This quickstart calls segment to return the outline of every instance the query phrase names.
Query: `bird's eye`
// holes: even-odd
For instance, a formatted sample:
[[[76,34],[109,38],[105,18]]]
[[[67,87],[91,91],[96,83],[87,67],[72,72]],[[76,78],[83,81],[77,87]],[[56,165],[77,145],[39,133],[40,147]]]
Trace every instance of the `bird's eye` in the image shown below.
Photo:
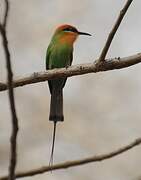
[[[68,28],[66,28],[62,31],[67,32],[76,32],[78,31],[74,28],[70,27]]]
[[[72,28],[66,28],[62,31],[71,32],[72,32]]]

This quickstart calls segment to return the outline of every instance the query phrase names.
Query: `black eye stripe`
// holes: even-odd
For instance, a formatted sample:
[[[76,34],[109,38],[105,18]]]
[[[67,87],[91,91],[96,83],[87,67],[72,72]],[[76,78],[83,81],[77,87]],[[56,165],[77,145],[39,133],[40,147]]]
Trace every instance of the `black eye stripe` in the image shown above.
[[[67,28],[63,29],[63,31],[64,31],[77,32],[78,32],[77,29],[70,27]]]

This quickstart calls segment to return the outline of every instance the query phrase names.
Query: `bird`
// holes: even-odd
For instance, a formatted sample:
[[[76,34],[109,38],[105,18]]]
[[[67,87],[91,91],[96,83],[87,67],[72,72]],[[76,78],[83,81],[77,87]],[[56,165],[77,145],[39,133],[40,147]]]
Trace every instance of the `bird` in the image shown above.
[[[54,34],[48,47],[46,53],[46,70],[49,70],[58,68],[62,68],[71,66],[73,58],[73,45],[79,35],[86,35],[91,36],[91,34],[83,32],[77,30],[77,28],[71,25],[66,24],[62,24],[64,25],[61,25],[56,29]],[[57,122],[62,121],[64,121],[63,108],[63,89],[65,85],[67,79],[66,77],[64,78],[59,78],[53,79],[48,81],[49,90],[51,95],[50,107],[49,120],[54,122],[53,135],[51,154],[49,164],[51,167],[53,164],[53,157],[55,140],[56,132],[56,126]]]

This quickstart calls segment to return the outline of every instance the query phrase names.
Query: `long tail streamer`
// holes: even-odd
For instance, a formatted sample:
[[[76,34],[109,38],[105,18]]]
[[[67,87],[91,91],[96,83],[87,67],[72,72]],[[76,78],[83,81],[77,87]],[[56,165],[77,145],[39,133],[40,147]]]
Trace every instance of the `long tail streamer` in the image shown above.
[[[53,163],[53,159],[54,151],[55,143],[56,131],[56,127],[57,121],[54,121],[54,125],[53,134],[53,138],[51,139],[53,139],[52,143],[51,154],[49,164],[50,167],[52,167]]]

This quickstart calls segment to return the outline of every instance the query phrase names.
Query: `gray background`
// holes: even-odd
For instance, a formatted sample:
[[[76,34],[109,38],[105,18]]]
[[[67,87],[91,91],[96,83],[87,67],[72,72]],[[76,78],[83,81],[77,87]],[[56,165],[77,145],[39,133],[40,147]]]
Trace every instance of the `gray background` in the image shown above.
[[[141,115],[140,108],[141,100],[140,85],[141,65],[139,64],[129,68],[101,73],[91,74],[69,78],[64,90],[64,109],[65,121],[62,123],[58,123],[54,158],[56,163],[77,159],[109,152],[129,143],[136,138],[141,136]],[[52,35],[56,27],[61,24],[66,23],[76,26],[79,30],[91,33],[93,37],[80,37],[75,44],[74,59],[73,64],[92,62],[98,57],[104,44],[108,34],[116,20],[118,14],[126,1],[124,0],[63,0],[30,0],[26,1],[18,0],[10,0],[11,4],[10,15],[8,25],[8,36],[14,74],[15,79],[32,73],[45,70],[45,54]],[[53,125],[48,120],[49,107],[50,97],[47,82],[44,82],[15,89],[16,104],[20,129],[18,137],[18,158],[17,171],[26,170],[48,165],[51,149]],[[28,180],[35,179],[46,180],[44,179],[55,180],[59,179],[66,180],[106,180],[137,180],[140,175],[141,159],[140,151],[141,147],[139,146],[121,155],[102,162],[89,164],[83,166],[47,173],[33,177],[25,178]],[[140,52],[141,43],[141,26],[140,13],[141,1],[135,0],[128,11],[115,37],[107,57],[119,57],[128,56]],[[0,175],[6,175],[9,161],[9,139],[11,128],[11,120],[7,92],[0,92]],[[5,61],[1,44],[0,46],[0,81],[6,81]],[[1,11],[3,6],[0,4]]]

